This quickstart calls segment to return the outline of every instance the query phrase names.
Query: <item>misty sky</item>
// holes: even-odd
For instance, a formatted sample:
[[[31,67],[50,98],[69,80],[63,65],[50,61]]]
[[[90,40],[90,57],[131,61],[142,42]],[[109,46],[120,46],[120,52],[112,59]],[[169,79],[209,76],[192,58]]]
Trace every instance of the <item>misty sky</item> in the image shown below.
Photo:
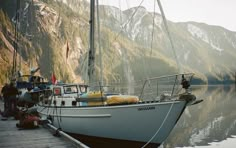
[[[194,21],[199,22],[203,22],[212,25],[222,26],[223,27],[233,31],[236,31],[236,0],[161,0],[162,5],[167,19],[176,22]],[[134,6],[138,6],[141,2],[143,0],[99,0],[99,3],[102,4],[114,5],[119,8],[123,9],[123,10]],[[148,10],[153,11],[154,5],[154,1],[156,2],[156,0],[148,0],[144,0],[143,4]],[[156,9],[159,13],[159,8],[156,4]]]

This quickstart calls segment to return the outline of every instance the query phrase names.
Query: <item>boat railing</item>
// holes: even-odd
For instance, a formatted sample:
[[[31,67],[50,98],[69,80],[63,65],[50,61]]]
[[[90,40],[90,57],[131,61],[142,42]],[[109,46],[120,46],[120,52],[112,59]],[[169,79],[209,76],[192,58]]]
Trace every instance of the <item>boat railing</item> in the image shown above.
[[[193,77],[193,73],[189,73],[185,74],[179,74],[163,76],[159,77],[155,77],[128,83],[110,83],[106,85],[102,86],[98,85],[93,86],[92,89],[99,91],[103,91],[109,95],[116,94],[133,95],[137,96],[141,99],[146,101],[155,100],[160,100],[174,98],[174,96],[178,96],[178,94],[183,93],[187,89],[183,89],[182,82],[183,84],[183,80],[185,80],[189,83]]]
[[[139,98],[156,100],[160,100],[174,98],[173,96],[178,96],[178,94],[183,93],[186,91],[188,91],[188,88],[183,88],[186,87],[182,85],[184,85],[183,82],[187,82],[189,84],[193,76],[192,72],[187,74],[179,74],[171,75],[160,77],[150,78],[145,80],[141,89],[140,92]]]

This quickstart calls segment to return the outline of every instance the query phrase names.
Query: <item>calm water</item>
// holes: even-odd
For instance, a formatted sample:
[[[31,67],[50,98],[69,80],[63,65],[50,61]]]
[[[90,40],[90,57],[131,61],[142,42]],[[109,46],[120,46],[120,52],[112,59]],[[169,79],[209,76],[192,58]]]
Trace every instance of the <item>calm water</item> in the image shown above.
[[[236,89],[234,85],[230,86],[203,86],[193,87],[192,92],[200,99],[205,100],[199,104],[192,106],[188,107],[170,135],[163,145],[159,147],[165,148],[184,147],[214,148],[216,147],[225,148],[236,148]]]

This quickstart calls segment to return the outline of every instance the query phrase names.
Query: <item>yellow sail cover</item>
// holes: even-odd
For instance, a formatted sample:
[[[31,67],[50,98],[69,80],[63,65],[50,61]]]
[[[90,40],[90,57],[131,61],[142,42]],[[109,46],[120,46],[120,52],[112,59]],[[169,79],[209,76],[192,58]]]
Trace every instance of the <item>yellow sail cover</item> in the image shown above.
[[[115,104],[128,104],[137,103],[139,102],[139,98],[137,96],[123,95],[110,95],[112,96],[107,96],[107,100],[106,101],[108,105]]]

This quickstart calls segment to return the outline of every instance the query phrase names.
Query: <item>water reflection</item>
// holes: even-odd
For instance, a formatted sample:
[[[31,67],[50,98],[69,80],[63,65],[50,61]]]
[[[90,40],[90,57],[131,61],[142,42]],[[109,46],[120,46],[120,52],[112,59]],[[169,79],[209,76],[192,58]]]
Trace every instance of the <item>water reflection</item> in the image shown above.
[[[206,146],[214,142],[220,142],[236,135],[236,93],[235,86],[197,86],[193,88],[193,93],[200,99],[205,100],[201,103],[193,106],[188,107],[172,132],[168,138],[162,146],[166,148],[178,147],[201,146]]]

